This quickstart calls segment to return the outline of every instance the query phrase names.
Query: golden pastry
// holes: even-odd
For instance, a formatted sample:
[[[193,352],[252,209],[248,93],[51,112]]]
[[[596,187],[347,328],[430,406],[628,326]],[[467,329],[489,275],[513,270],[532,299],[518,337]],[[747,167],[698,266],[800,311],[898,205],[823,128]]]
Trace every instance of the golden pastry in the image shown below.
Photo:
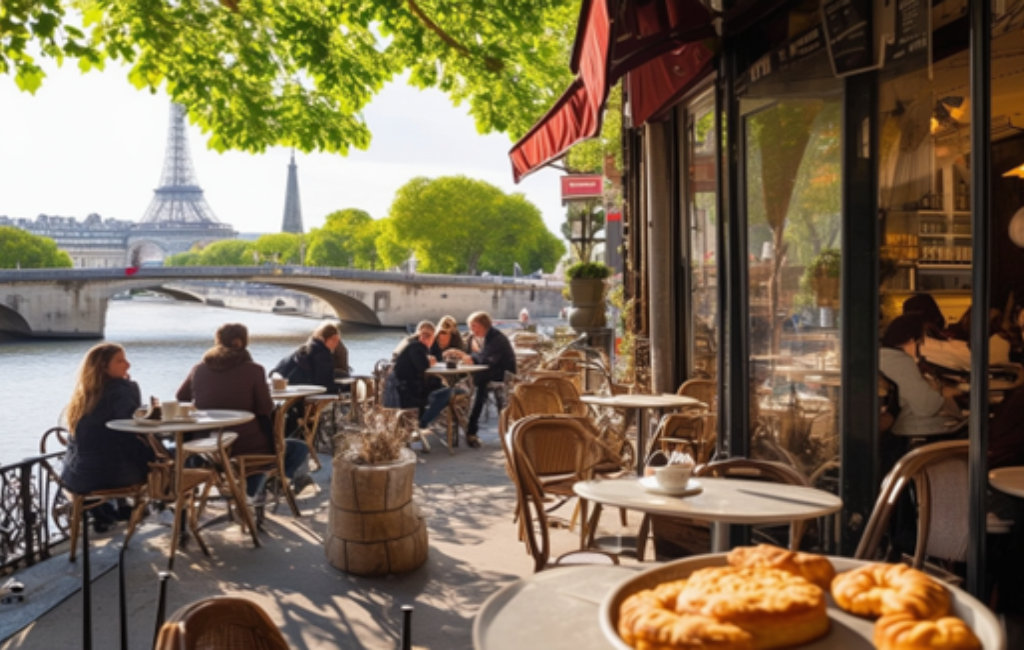
[[[737,547],[728,554],[727,561],[733,567],[762,567],[782,570],[799,576],[827,591],[836,573],[832,563],[824,556],[807,553],[790,551],[770,544],[762,544],[752,547]]]

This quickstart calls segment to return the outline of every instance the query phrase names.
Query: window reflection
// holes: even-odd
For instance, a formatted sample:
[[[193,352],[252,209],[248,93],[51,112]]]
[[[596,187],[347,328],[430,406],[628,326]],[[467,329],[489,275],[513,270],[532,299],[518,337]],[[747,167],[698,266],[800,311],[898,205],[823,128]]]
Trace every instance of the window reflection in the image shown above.
[[[840,369],[839,300],[841,248],[841,190],[840,177],[841,146],[840,95],[814,99],[788,99],[772,102],[765,108],[746,117],[745,126],[749,283],[752,456],[787,463],[811,478],[836,465],[839,451],[838,429]]]

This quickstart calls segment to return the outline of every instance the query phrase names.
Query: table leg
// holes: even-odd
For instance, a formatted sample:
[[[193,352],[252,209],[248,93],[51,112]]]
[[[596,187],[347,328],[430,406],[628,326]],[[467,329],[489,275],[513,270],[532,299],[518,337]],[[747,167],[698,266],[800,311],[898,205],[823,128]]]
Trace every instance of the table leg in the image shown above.
[[[647,431],[647,409],[643,408],[638,408],[637,413],[637,477],[644,477],[645,457],[645,450]]]
[[[729,550],[729,542],[730,524],[719,522],[711,522],[711,552],[725,552]]]

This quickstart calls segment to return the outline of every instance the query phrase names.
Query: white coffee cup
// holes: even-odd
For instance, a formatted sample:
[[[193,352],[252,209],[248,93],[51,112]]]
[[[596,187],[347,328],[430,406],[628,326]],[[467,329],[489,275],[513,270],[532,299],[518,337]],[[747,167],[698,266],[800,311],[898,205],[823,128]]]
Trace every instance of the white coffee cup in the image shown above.
[[[163,420],[175,420],[180,418],[180,404],[178,401],[170,400],[161,401],[162,415]]]
[[[195,413],[196,409],[193,402],[181,402],[179,405],[179,413],[181,417],[185,418],[192,417]]]
[[[686,487],[692,474],[694,468],[692,464],[686,463],[684,464],[672,464],[659,467],[656,467],[654,471],[655,479],[660,486],[670,489],[678,489]]]

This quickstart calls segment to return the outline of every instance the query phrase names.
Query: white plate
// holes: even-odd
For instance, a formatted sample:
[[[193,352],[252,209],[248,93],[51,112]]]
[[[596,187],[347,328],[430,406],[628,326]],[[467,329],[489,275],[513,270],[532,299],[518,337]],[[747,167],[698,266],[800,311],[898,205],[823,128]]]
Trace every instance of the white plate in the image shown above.
[[[689,479],[687,485],[679,488],[671,488],[660,485],[654,476],[648,476],[638,479],[642,487],[647,491],[652,493],[673,496],[689,496],[698,494],[704,490],[701,484],[694,478]]]
[[[693,571],[704,568],[727,565],[725,553],[696,556],[663,564],[625,578],[605,596],[600,609],[600,625],[606,638],[616,650],[632,650],[620,637],[617,631],[619,606],[629,595],[667,581],[687,578]],[[825,636],[800,646],[804,650],[871,650],[874,622],[868,619],[855,616],[841,609],[835,604],[830,595],[826,595],[831,628]],[[945,585],[952,595],[952,613],[964,620],[981,640],[983,650],[1006,650],[1006,642],[1001,625],[991,611],[967,593],[949,585]],[[836,557],[829,557],[837,572],[844,572],[866,564],[866,562]]]

